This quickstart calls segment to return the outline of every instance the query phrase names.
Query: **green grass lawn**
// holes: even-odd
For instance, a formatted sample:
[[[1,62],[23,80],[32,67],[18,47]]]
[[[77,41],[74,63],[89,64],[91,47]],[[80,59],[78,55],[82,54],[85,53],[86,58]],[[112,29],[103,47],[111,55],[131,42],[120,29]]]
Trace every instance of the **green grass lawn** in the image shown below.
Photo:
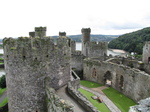
[[[89,88],[94,88],[102,86],[102,84],[95,83],[90,81],[82,80],[80,82],[81,86],[82,85]]]
[[[8,102],[8,98],[7,97],[0,103],[0,107],[1,107],[5,106]]]
[[[110,111],[104,103],[100,103],[96,100],[94,100],[90,97],[92,96],[96,96],[95,95],[81,88],[79,88],[79,91],[86,96],[91,103],[101,112],[110,112]]]
[[[105,95],[119,108],[122,112],[128,112],[130,106],[136,105],[136,103],[135,102],[124,95],[116,90],[112,88],[107,88],[103,90],[102,90]]]
[[[0,96],[6,89],[7,88],[2,88],[4,89],[0,88]]]

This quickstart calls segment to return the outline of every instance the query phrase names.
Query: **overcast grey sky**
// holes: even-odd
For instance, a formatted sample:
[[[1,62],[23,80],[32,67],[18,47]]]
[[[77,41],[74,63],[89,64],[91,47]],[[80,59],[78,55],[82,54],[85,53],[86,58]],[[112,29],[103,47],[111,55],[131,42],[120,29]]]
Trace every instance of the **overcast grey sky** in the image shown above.
[[[51,36],[54,35],[58,35],[58,31],[66,31],[67,35],[71,35],[80,34],[82,28],[90,27],[92,30],[91,34],[122,34],[138,30],[150,26],[150,0],[1,0],[0,3],[0,38],[7,37],[11,37],[28,36],[28,31],[34,31],[34,27],[43,26],[47,26],[47,35]]]

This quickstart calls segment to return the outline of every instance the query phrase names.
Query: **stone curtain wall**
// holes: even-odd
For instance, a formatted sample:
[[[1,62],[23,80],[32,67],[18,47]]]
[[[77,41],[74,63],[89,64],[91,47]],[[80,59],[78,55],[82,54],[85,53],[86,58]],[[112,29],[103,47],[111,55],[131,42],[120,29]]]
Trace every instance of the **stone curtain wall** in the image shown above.
[[[47,99],[47,104],[48,112],[73,112],[73,104],[72,104],[68,101],[66,101],[62,99],[57,95],[55,94],[55,90],[54,89],[50,87],[46,87]]]
[[[89,57],[96,57],[107,56],[107,46],[108,46],[107,42],[97,42],[99,43],[95,42],[88,42],[85,44],[86,52],[86,56]]]
[[[150,96],[150,75],[137,69],[133,69],[129,67],[112,63],[107,62],[103,61],[104,62],[90,59],[85,59],[84,61],[83,68],[83,72],[84,72],[83,76],[84,80],[86,80],[93,81],[98,83],[105,84],[105,82],[107,79],[111,81],[111,86],[124,94],[130,98],[137,102],[138,101],[142,99],[146,98]],[[95,70],[94,75],[93,74],[93,70]]]
[[[82,105],[87,111],[88,112],[99,112],[89,101],[83,94],[78,91],[80,83],[80,79],[74,71],[72,71],[72,77],[73,79],[69,82],[68,83],[67,89],[69,94],[75,99],[76,99],[76,101]]]
[[[46,99],[45,84],[56,89],[57,89],[66,84],[70,79],[70,59],[71,53],[68,39],[66,38],[59,38],[57,44],[57,48],[54,44],[53,39],[49,37],[41,38],[33,38],[21,37],[17,39],[7,38],[3,39],[4,49],[5,67],[6,75],[7,89],[7,93],[9,101],[9,112],[29,112],[27,111],[34,112],[46,112]]]
[[[82,51],[74,51],[73,53],[72,51],[71,60],[71,67],[78,75],[82,80],[83,77],[83,61],[84,57],[81,52]]]

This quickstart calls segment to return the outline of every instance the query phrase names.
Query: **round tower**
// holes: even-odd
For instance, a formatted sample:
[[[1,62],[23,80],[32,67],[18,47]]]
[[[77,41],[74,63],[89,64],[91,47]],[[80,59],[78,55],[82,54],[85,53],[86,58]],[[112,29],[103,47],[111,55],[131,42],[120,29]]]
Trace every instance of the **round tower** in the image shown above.
[[[85,43],[89,41],[90,41],[90,37],[91,29],[89,28],[83,28],[81,29],[82,35],[82,42]]]
[[[81,29],[82,35],[82,54],[85,56],[87,56],[86,53],[87,55],[86,50],[86,43],[89,42],[90,42],[90,37],[91,29],[89,28],[83,28]]]

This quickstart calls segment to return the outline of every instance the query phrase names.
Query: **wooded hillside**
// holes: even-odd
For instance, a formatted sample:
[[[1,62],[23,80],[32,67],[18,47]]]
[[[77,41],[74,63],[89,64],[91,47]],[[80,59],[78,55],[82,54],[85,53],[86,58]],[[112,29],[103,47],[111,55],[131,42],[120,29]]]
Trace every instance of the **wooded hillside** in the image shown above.
[[[146,41],[150,41],[150,27],[148,27],[143,29],[142,29],[134,32],[125,34],[121,36],[120,36],[117,38],[111,41],[108,45],[109,48],[116,49],[121,49],[127,51],[131,53],[132,52],[136,52],[138,54],[142,54],[143,46],[145,42]]]

